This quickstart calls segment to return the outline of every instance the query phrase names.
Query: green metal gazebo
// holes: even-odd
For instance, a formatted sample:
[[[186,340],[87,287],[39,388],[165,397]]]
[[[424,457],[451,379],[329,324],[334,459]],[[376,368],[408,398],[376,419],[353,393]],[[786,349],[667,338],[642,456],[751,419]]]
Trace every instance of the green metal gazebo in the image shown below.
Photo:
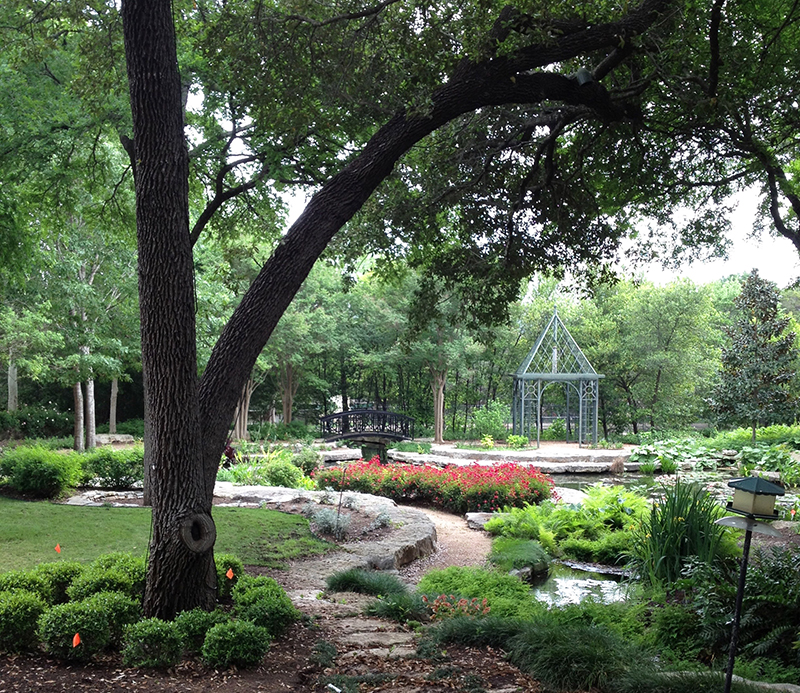
[[[531,439],[534,428],[538,447],[541,439],[543,394],[548,386],[555,384],[563,387],[566,401],[567,418],[569,422],[572,414],[570,407],[572,398],[577,396],[578,408],[577,442],[579,446],[597,443],[598,420],[599,380],[603,377],[596,372],[561,320],[555,309],[553,316],[533,347],[515,373],[511,374],[513,381],[512,425],[514,434],[523,435]]]

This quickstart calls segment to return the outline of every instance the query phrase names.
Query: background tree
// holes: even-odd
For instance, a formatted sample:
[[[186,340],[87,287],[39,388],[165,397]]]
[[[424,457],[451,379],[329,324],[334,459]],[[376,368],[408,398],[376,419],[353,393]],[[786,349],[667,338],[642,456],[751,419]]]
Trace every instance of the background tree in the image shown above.
[[[789,387],[796,373],[798,350],[795,344],[795,334],[786,330],[790,318],[781,316],[778,311],[779,295],[775,284],[759,277],[754,269],[742,284],[741,292],[736,301],[737,313],[735,323],[727,331],[729,343],[722,351],[722,366],[719,383],[714,393],[713,407],[722,422],[751,426],[755,444],[756,426],[793,421],[796,415],[796,406]]]

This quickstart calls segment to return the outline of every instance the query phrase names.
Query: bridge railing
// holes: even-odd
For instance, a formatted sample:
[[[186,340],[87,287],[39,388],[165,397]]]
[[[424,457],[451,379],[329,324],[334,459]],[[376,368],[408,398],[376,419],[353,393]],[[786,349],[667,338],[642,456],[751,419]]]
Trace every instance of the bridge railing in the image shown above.
[[[398,439],[407,438],[413,438],[414,430],[414,418],[401,414],[378,410],[354,410],[345,412],[341,412],[320,418],[320,426],[323,437],[327,439],[357,438],[359,434],[366,434]]]

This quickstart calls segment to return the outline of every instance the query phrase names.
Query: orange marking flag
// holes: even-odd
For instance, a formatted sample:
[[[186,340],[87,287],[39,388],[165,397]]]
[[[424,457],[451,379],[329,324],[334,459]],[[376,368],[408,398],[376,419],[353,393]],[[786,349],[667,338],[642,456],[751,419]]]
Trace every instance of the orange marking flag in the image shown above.
[[[233,571],[230,567],[226,573],[227,578],[232,580],[234,576],[234,572]]]
[[[76,633],[73,638],[72,645],[73,643],[73,648],[78,646],[81,642],[81,639],[79,633]]]
[[[61,552],[61,550],[60,543],[56,543],[58,544],[55,547],[55,551],[60,554]]]

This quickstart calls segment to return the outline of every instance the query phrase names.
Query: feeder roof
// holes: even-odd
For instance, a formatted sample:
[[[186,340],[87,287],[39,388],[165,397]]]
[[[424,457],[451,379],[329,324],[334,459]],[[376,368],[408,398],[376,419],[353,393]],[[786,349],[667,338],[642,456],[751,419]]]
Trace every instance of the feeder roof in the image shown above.
[[[751,476],[743,478],[731,480],[727,485],[732,488],[745,491],[757,495],[784,495],[785,492],[783,488],[766,480],[759,477]]]

